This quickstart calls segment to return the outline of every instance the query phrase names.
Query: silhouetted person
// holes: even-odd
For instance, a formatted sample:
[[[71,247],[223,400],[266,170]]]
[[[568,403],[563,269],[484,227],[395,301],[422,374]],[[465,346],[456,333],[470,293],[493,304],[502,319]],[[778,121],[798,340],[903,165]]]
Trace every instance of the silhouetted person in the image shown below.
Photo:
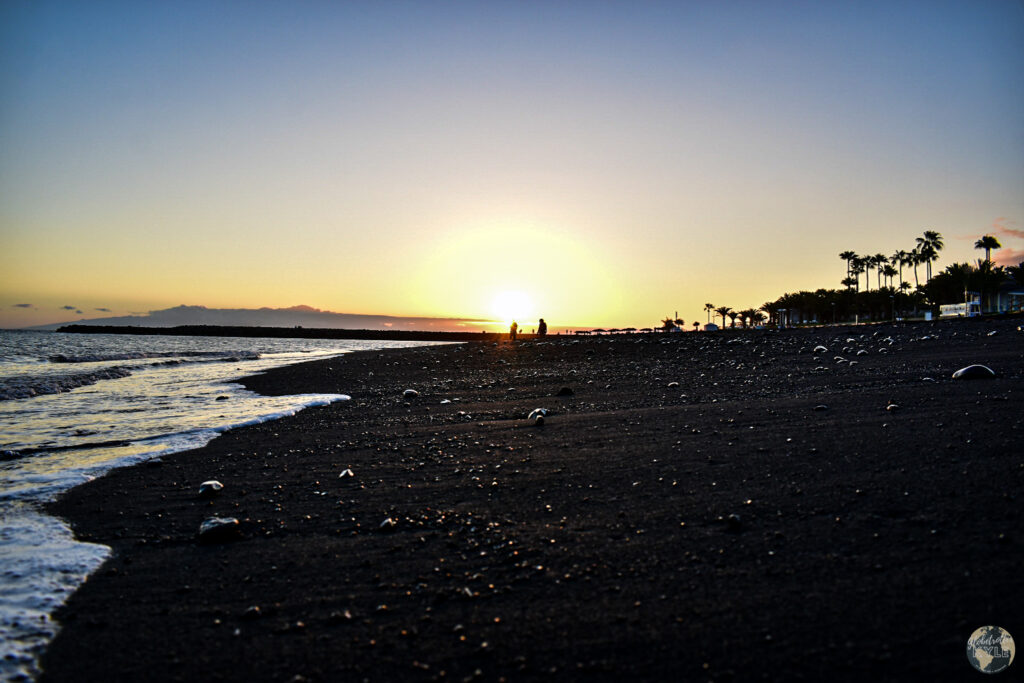
[[[518,325],[514,320],[510,327],[510,340],[514,341],[516,338],[518,329]]]
[[[544,319],[540,318],[538,326],[537,331],[538,336],[545,336],[547,332],[547,325]]]

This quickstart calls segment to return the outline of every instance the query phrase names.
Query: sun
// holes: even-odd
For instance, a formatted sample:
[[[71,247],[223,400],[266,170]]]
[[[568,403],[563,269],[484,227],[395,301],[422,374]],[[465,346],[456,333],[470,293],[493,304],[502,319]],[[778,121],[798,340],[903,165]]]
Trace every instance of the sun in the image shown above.
[[[533,303],[530,296],[525,292],[518,290],[505,290],[497,293],[494,297],[491,304],[491,312],[498,319],[507,324],[516,321],[522,326],[524,322],[533,318],[535,313]]]

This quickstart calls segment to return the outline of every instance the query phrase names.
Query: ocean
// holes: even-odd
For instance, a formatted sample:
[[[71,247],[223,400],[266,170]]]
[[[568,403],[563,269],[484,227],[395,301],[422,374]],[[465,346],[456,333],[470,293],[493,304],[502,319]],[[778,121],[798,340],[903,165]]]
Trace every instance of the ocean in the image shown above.
[[[303,408],[348,399],[343,393],[268,397],[249,392],[233,380],[272,368],[356,351],[421,345],[417,342],[256,338],[188,337],[153,335],[91,335],[25,331],[0,331],[0,681],[22,681],[37,676],[37,658],[59,627],[51,614],[109,555],[108,547],[76,542],[64,521],[42,514],[40,505],[70,488],[114,468],[201,446],[226,430],[290,415]]]

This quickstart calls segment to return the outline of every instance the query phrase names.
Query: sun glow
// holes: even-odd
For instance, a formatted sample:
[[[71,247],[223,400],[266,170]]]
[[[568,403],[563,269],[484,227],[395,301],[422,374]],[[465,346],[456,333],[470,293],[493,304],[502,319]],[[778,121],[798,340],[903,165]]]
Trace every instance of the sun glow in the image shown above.
[[[491,312],[496,318],[506,324],[517,321],[522,328],[526,322],[535,318],[535,308],[529,295],[523,291],[513,290],[505,290],[497,293],[492,301]]]
[[[597,249],[577,231],[553,227],[538,220],[469,218],[455,222],[455,226],[435,235],[428,246],[415,261],[415,268],[410,272],[407,302],[410,310],[423,311],[430,315],[471,318],[479,321],[478,330],[505,331],[514,319],[526,333],[543,317],[551,329],[626,319],[621,308],[621,292],[617,270],[609,266],[613,258]]]

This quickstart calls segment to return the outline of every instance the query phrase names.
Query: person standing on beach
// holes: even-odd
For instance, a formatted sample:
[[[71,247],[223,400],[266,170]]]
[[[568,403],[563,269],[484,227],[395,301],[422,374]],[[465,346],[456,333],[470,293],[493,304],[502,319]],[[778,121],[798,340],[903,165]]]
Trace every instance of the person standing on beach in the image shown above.
[[[515,341],[517,335],[518,325],[514,320],[510,327],[510,340]]]
[[[540,318],[538,326],[537,331],[538,336],[545,336],[547,332],[547,325],[544,319]]]

